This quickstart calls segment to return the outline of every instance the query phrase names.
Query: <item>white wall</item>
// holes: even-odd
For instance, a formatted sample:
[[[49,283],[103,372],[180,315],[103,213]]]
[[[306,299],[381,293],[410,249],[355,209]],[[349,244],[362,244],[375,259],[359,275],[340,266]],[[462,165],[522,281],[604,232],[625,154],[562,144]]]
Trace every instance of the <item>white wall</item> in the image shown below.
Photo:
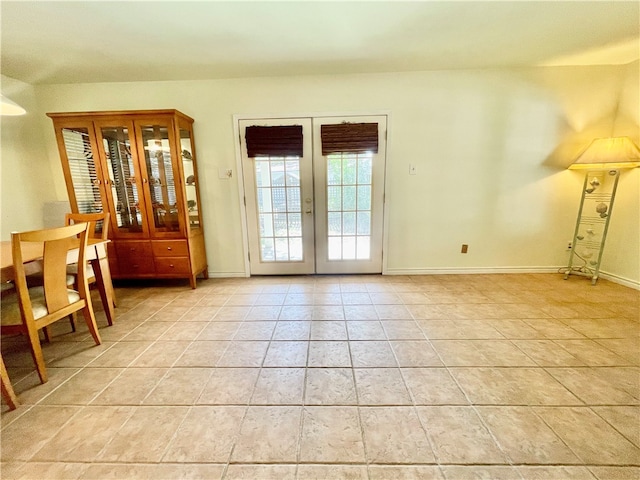
[[[637,287],[640,281],[640,167],[632,170],[623,170],[619,180],[617,193],[610,222],[610,226],[602,261],[602,270],[622,279],[632,279]],[[638,61],[627,66],[620,99],[620,108],[616,115],[614,130],[615,135],[628,135],[640,146],[640,65]]]
[[[42,128],[58,194],[65,190],[52,127],[44,112],[63,111],[176,108],[194,117],[209,270],[212,275],[244,275],[244,265],[241,211],[236,180],[219,180],[218,167],[236,169],[236,140],[233,135],[233,115],[298,115],[387,111],[391,113],[388,147],[387,191],[388,217],[386,264],[389,273],[484,270],[551,269],[567,263],[566,242],[572,239],[583,176],[565,168],[594,136],[610,136],[615,108],[623,83],[624,111],[637,109],[638,83],[631,80],[639,65],[617,67],[551,67],[515,70],[455,71],[380,74],[238,79],[180,82],[155,82],[38,86],[36,90]],[[604,261],[607,272],[640,284],[640,268],[637,261],[638,251],[638,171],[623,174]],[[408,176],[408,164],[416,164],[418,175]],[[469,254],[459,254],[462,242],[469,244]],[[634,122],[614,126],[621,130]],[[617,245],[624,253],[610,251]],[[634,139],[638,142],[636,117]]]
[[[43,204],[48,201],[52,201],[65,192],[64,188],[57,193],[52,182],[52,164],[45,148],[34,88],[30,85],[1,75],[2,93],[27,110],[27,114],[20,116],[0,116],[1,143],[0,178],[0,210],[1,214],[0,225],[1,240],[9,240],[11,231],[24,231],[43,227]],[[57,165],[56,174],[61,174]]]

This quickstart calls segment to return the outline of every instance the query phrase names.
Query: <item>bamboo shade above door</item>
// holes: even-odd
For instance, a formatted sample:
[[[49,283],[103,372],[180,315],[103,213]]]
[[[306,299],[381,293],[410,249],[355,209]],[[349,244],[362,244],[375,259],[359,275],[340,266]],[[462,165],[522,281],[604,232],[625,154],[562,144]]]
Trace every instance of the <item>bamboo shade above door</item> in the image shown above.
[[[303,157],[303,125],[267,126],[246,126],[245,134],[247,153],[247,157],[254,158],[260,156],[292,156]]]
[[[346,123],[326,124],[321,125],[321,133],[322,155],[327,155],[338,152],[349,153],[360,153],[365,152],[378,153],[378,123]]]

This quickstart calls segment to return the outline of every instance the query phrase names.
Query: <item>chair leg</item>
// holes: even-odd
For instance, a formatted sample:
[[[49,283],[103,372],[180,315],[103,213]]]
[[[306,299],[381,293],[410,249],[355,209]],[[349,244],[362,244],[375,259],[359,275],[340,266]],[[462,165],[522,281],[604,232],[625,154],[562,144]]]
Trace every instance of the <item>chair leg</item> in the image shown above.
[[[114,310],[116,303],[116,299],[111,279],[108,260],[105,258],[91,261],[94,271],[95,282],[100,293],[101,299],[109,325],[112,326],[115,315]]]
[[[92,336],[97,346],[101,344],[101,340],[96,321],[94,312],[91,304],[89,299],[86,304],[82,311],[87,325]]]
[[[76,331],[76,327],[75,320],[76,314],[75,312],[70,315],[69,316],[70,325],[73,333],[77,332]]]
[[[98,286],[98,290],[101,298],[101,300],[109,326],[113,326],[113,320],[110,314],[111,310],[109,306],[109,299],[105,290],[105,289]],[[114,298],[113,306],[115,307],[115,300]]]
[[[30,343],[31,353],[42,384],[48,382],[48,377],[40,342],[38,331],[34,324],[27,322],[27,333]]]
[[[10,410],[16,409],[19,403],[16,395],[11,384],[4,362],[0,355],[0,369],[1,389],[2,395]]]
[[[51,334],[50,327],[48,326],[46,326],[42,328],[43,336],[44,336],[44,340],[46,343],[50,343],[51,339]]]

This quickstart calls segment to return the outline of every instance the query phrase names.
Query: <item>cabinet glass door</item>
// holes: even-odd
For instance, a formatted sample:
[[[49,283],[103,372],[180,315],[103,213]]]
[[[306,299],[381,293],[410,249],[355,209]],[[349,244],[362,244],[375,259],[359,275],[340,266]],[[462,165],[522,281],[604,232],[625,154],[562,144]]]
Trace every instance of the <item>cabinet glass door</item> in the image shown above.
[[[142,123],[138,125],[142,150],[144,155],[146,174],[149,186],[151,227],[156,232],[180,232],[180,217],[178,209],[178,199],[176,189],[177,176],[174,170],[172,162],[172,151],[170,137],[171,127],[166,124],[148,124]]]
[[[195,160],[193,157],[193,148],[191,135],[191,131],[186,129],[180,128],[180,143],[181,157],[185,182],[186,204],[188,212],[188,221],[189,229],[194,230],[200,228],[200,208],[198,194],[196,186],[196,181]]]
[[[148,232],[143,213],[144,205],[141,192],[142,178],[131,151],[131,125],[117,126],[97,125],[101,136],[101,141],[106,161],[109,179],[107,183],[107,190],[110,194],[112,204],[112,223],[114,227],[114,236],[122,236],[122,234]]]
[[[94,158],[94,150],[91,140],[92,128],[84,127],[63,127],[61,131],[67,162],[63,162],[63,166],[68,168],[66,174],[70,176],[74,188],[68,190],[71,203],[78,213],[98,213],[103,211],[103,207],[100,186],[100,173]]]

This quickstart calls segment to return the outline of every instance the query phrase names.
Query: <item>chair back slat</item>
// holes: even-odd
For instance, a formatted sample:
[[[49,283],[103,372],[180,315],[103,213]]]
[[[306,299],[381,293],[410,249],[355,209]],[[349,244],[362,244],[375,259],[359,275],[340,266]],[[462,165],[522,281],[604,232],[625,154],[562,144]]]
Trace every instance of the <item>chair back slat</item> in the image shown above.
[[[78,223],[86,222],[89,224],[88,231],[88,237],[91,238],[106,240],[108,236],[110,220],[110,213],[106,212],[99,213],[92,213],[88,214],[76,213],[67,213],[65,216],[65,225],[72,225]]]
[[[43,257],[41,261],[43,268],[43,277],[46,307],[50,314],[70,305],[67,292],[66,273],[67,258],[70,249],[79,248],[78,261],[84,261],[86,253],[88,223],[79,223],[74,225],[49,229],[18,233],[12,233],[12,248],[16,286],[19,296],[20,309],[24,317],[34,318],[27,286],[25,266],[22,259],[22,242],[37,242],[43,244]],[[88,289],[86,276],[83,272],[79,272],[79,284],[85,285],[85,288],[79,288],[80,295],[83,299],[87,296],[82,293]]]
[[[66,273],[67,255],[70,248],[75,242],[70,242],[71,238],[66,238],[62,239],[47,241],[44,244],[43,261],[43,284],[47,309],[50,313],[63,308],[70,304],[67,290]]]

